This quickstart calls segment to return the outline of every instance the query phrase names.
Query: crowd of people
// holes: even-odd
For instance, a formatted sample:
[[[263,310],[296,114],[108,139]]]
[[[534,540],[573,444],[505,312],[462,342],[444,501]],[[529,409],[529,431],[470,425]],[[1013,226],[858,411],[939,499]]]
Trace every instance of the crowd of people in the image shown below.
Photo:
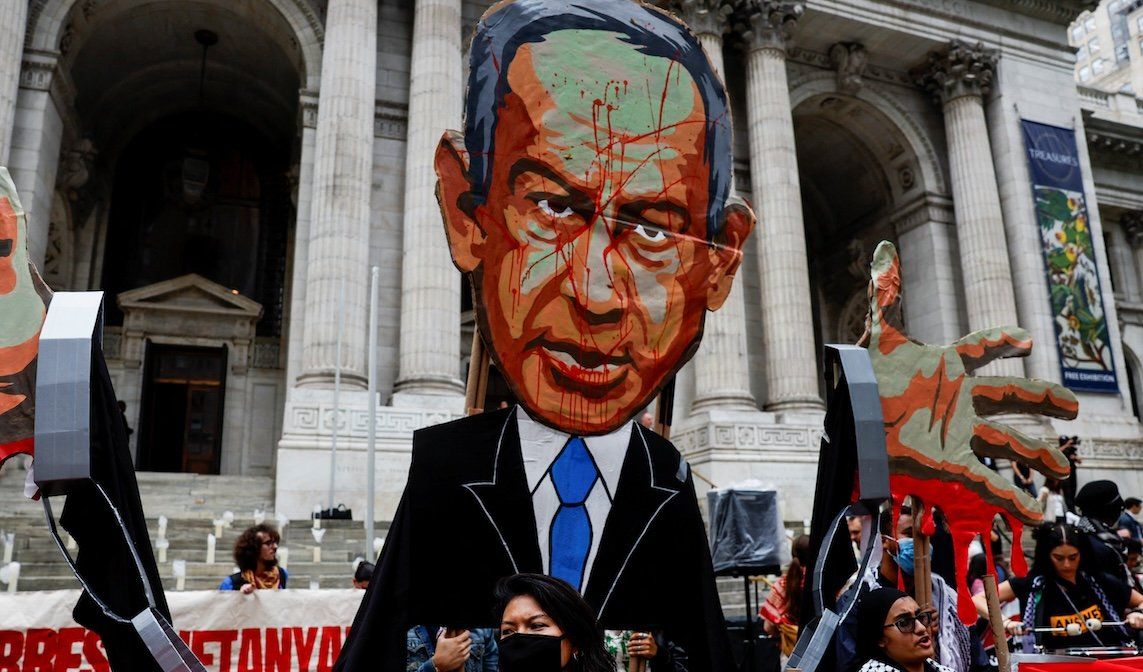
[[[927,604],[917,603],[914,516],[909,507],[885,507],[876,523],[881,535],[864,542],[880,544],[880,561],[863,577],[854,576],[849,585],[864,583],[857,608],[837,632],[838,669],[854,672],[971,672],[995,668],[984,576],[990,572],[983,545],[990,547],[1004,627],[1012,650],[1060,651],[1085,647],[1136,647],[1143,639],[1143,577],[1138,566],[1143,545],[1143,526],[1136,517],[1143,511],[1143,501],[1134,497],[1123,499],[1113,481],[1091,481],[1082,488],[1049,479],[1037,492],[1029,473],[1017,468],[1012,475],[1017,485],[1040,498],[1046,521],[1032,532],[1033,548],[1028,575],[1018,577],[1011,572],[1008,553],[1024,553],[1022,539],[1012,539],[998,521],[988,539],[973,541],[964,583],[957,579],[947,527],[939,511],[934,514],[935,534],[929,538],[931,575]],[[407,669],[411,672],[486,672],[522,670],[615,671],[638,659],[649,672],[687,672],[686,653],[658,631],[601,631],[579,593],[563,581],[543,575],[521,574],[503,579],[497,587],[497,628],[460,630],[433,623],[417,624],[407,630]],[[806,576],[814,557],[809,535],[792,539],[792,559],[783,576],[774,581],[757,615],[784,659],[791,654],[798,638]],[[247,529],[235,543],[234,558],[238,571],[222,580],[219,588],[248,594],[259,589],[286,589],[290,575],[278,562],[279,533],[272,525],[260,524]],[[351,583],[355,588],[368,589],[375,566],[359,560]],[[851,517],[848,528],[855,553],[860,554],[867,521]],[[958,615],[958,602],[970,599],[981,620],[966,627]],[[1061,437],[1060,446],[1075,461],[1075,437]]]

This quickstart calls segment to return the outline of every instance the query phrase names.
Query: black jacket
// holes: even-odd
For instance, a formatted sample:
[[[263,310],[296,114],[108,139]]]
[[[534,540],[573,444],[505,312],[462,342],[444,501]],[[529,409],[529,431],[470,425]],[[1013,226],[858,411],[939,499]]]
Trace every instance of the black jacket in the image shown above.
[[[369,670],[403,671],[407,628],[412,624],[430,622],[456,627],[496,627],[492,589],[499,578],[519,572],[542,573],[542,562],[513,407],[416,431],[409,479],[375,573],[335,669],[350,672]],[[635,424],[612,505],[583,597],[598,613],[601,626],[610,629],[659,629],[686,651],[692,672],[732,670],[727,634],[715,585],[706,533],[700,515],[689,469],[672,443]]]

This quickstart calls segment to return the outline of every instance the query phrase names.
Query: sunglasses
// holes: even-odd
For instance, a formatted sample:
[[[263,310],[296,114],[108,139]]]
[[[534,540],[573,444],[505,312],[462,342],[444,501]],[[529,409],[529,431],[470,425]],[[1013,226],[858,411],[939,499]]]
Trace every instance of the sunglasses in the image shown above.
[[[923,627],[928,628],[934,623],[937,617],[937,612],[933,610],[920,611],[915,614],[903,614],[890,623],[883,626],[883,628],[896,627],[901,633],[908,634],[914,632],[916,623],[920,623]]]

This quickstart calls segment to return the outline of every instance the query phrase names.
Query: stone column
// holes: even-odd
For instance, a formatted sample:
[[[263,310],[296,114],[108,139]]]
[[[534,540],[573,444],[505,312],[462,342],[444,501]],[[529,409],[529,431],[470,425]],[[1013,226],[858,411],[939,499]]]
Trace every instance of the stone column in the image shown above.
[[[1143,269],[1143,211],[1134,211],[1123,214],[1120,220],[1120,228],[1124,237],[1129,245],[1129,263],[1124,266],[1129,270],[1130,279],[1127,283],[1134,283],[1136,292],[1134,300],[1143,301],[1143,278],[1140,278],[1140,273]],[[1113,232],[1116,227],[1112,227]]]
[[[435,191],[436,179],[433,164],[435,151],[444,130],[459,128],[462,117],[462,0],[416,0],[413,31],[405,173],[404,228],[398,379],[394,404],[402,397],[453,396],[464,393],[460,373],[460,275],[451,262]]]
[[[930,53],[928,65],[918,72],[918,80],[942,106],[948,147],[949,167],[969,328],[975,330],[998,326],[1014,326],[1018,324],[1015,295],[993,159],[983,105],[983,96],[988,92],[998,58],[995,52],[986,49],[980,44],[975,45],[954,41],[946,51]],[[986,372],[996,375],[1023,375],[1023,368],[1018,360],[1002,360],[989,366]]]
[[[750,390],[744,295],[741,269],[729,295],[720,310],[707,314],[701,346],[693,361],[695,392],[691,411],[696,412],[707,410],[757,410],[756,404]],[[728,0],[675,0],[669,7],[692,28],[720,79],[725,79],[723,56],[723,35],[729,26],[728,17],[732,9]]]
[[[12,132],[15,125],[16,101],[21,68],[25,32],[26,16],[28,4],[27,0],[0,0],[0,166],[8,166]]]
[[[764,408],[778,412],[821,409],[807,255],[791,108],[786,69],[786,41],[805,5],[802,1],[750,0],[740,9],[747,54],[747,112],[753,204],[760,223],[754,239],[760,262],[767,392]]]
[[[297,382],[303,387],[327,387],[332,385],[335,365],[340,357],[343,383],[353,387],[364,388],[369,252],[375,97],[377,0],[331,0],[328,5],[316,135],[312,201],[307,258],[308,285],[306,289],[302,373]],[[344,281],[344,329],[341,354],[337,353],[339,293]]]
[[[1123,300],[1134,303],[1140,302],[1143,298],[1140,293],[1140,279],[1133,250],[1138,250],[1143,242],[1143,213],[1127,213],[1121,219],[1119,225],[1112,224],[1106,227],[1109,263],[1112,266],[1117,293]]]

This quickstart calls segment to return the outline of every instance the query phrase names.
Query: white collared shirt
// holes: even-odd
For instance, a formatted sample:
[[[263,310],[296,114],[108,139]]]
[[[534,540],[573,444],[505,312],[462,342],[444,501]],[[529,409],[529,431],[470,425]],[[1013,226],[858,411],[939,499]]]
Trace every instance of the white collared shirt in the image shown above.
[[[559,499],[550,475],[550,467],[572,435],[555,430],[533,420],[525,413],[522,407],[516,406],[516,414],[521,450],[528,486],[531,494],[544,573],[550,572],[549,534],[551,525],[560,505]],[[585,503],[592,531],[591,546],[588,555],[582,592],[586,589],[603,531],[620,478],[620,474],[633,429],[633,422],[629,422],[607,435],[582,437],[586,446],[600,473],[601,478],[592,489]]]

